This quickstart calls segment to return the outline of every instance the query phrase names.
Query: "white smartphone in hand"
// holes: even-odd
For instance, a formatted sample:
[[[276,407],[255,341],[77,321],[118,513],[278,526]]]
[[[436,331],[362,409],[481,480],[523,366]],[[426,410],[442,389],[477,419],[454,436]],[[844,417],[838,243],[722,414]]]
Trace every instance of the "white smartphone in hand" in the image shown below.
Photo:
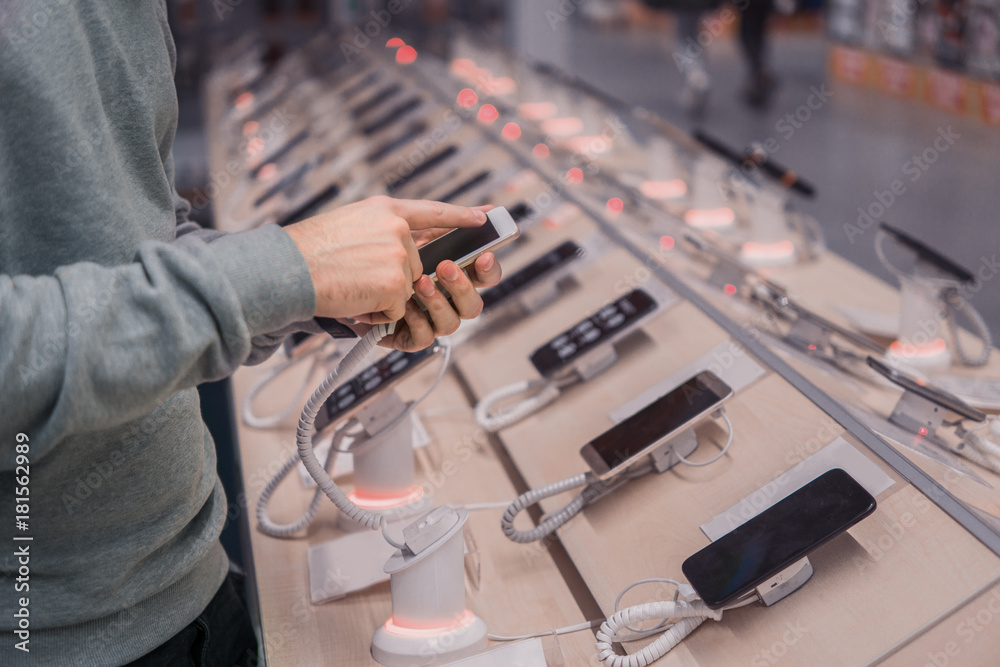
[[[436,280],[436,269],[442,261],[453,260],[461,270],[470,265],[484,252],[494,251],[518,237],[520,232],[510,213],[502,206],[487,212],[487,222],[478,227],[455,229],[419,248],[419,252],[423,266],[423,273],[427,274],[432,280]]]

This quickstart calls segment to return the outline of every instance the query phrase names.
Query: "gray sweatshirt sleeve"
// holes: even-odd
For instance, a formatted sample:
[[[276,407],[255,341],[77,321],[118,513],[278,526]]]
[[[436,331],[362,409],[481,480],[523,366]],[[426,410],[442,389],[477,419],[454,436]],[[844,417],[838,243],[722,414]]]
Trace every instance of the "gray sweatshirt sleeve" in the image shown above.
[[[0,421],[0,441],[11,442],[17,432],[31,432],[34,456],[44,456],[67,435],[105,430],[144,414],[178,390],[229,375],[250,356],[252,339],[314,316],[315,296],[306,261],[285,231],[268,224],[251,232],[217,235],[184,234],[172,243],[148,242],[140,245],[133,263],[110,268],[85,262],[60,267],[53,276],[0,275],[0,405],[11,407]],[[1,461],[0,469],[6,469],[11,461]]]

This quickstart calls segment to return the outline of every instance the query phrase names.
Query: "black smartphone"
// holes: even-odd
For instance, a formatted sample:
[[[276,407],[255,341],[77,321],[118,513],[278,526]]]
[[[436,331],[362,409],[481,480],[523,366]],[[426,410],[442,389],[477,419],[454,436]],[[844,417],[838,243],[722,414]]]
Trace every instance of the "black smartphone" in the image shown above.
[[[425,349],[411,353],[395,350],[357,374],[354,378],[337,389],[322,405],[315,420],[316,433],[320,433],[348,416],[356,413],[376,398],[390,389],[397,383],[429,362],[442,348],[436,343]]]
[[[595,474],[602,478],[613,476],[706,415],[714,411],[733,394],[732,388],[710,371],[703,371],[657,399],[638,412],[592,440],[581,449],[580,453]]]
[[[784,309],[793,313],[798,317],[827,331],[836,334],[858,346],[880,354],[885,351],[884,347],[862,334],[855,332],[825,318],[793,301],[784,289],[766,279],[758,278],[760,288],[765,294],[754,293],[760,299],[776,309]]]
[[[510,297],[523,291],[552,273],[581,256],[584,252],[580,246],[572,241],[566,241],[530,263],[526,266],[503,280],[496,286],[483,292],[481,296],[483,301],[484,310],[494,307]]]
[[[967,419],[979,422],[985,421],[987,415],[970,406],[957,397],[940,389],[929,385],[924,381],[891,367],[875,358],[869,356],[866,361],[872,369],[899,386],[916,394]]]
[[[921,259],[933,265],[963,282],[971,282],[975,279],[972,273],[957,263],[928,246],[923,242],[899,229],[880,221],[880,228],[900,243],[917,254]]]
[[[833,469],[823,474],[766,510],[686,559],[681,566],[684,575],[710,609],[717,609],[733,602],[874,512],[877,502],[863,487],[842,469]]]
[[[389,194],[393,194],[427,172],[442,164],[458,153],[459,147],[453,144],[431,156],[415,167],[410,172],[386,185],[386,190]]]
[[[657,304],[649,294],[639,288],[605,306],[595,313],[554,338],[531,354],[530,361],[543,377],[550,378],[576,363],[583,355],[600,346],[617,340],[631,330],[635,323],[655,310]]]

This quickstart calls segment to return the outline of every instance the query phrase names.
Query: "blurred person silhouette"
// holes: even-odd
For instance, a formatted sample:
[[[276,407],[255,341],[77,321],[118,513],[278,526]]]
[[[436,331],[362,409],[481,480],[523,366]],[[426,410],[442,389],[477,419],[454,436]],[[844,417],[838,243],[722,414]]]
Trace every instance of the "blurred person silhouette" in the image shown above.
[[[644,4],[651,9],[673,13],[677,24],[675,48],[672,53],[672,58],[682,76],[684,81],[680,96],[680,102],[685,111],[692,116],[698,116],[704,113],[707,107],[710,89],[710,78],[706,68],[704,54],[705,48],[699,40],[699,33],[704,15],[716,9],[720,5],[720,0],[643,0]]]
[[[769,39],[768,34],[768,22],[778,3],[783,13],[790,13],[794,8],[794,0],[738,0],[737,5],[741,15],[739,33],[739,40],[749,68],[749,80],[743,92],[743,98],[747,105],[755,109],[765,109],[770,105],[776,86],[775,78],[768,64]]]

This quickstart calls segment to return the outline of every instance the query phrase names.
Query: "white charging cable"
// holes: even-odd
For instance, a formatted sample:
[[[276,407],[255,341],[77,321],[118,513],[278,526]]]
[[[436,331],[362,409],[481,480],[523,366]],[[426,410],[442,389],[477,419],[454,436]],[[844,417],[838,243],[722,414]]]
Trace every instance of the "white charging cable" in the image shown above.
[[[280,538],[292,537],[308,527],[314,519],[319,509],[324,491],[318,487],[309,506],[303,515],[295,521],[285,524],[277,523],[269,517],[268,506],[275,489],[302,459],[298,450],[293,454],[265,486],[258,500],[256,511],[256,517],[261,531],[270,536]],[[440,383],[450,363],[453,347],[445,338],[438,341],[442,348],[443,359],[437,375],[427,390],[415,400],[409,403],[403,412],[375,434],[370,436],[360,446],[342,450],[341,445],[346,436],[351,434],[351,424],[358,424],[354,418],[335,431],[327,458],[323,469],[328,476],[333,470],[333,466],[338,454],[357,454],[376,441],[378,434],[392,431],[415,410],[418,405],[431,394]],[[341,374],[346,379],[353,375],[353,369],[344,369]],[[359,429],[353,432],[361,433]],[[342,371],[339,365],[337,370]]]
[[[957,435],[962,438],[962,445],[957,452],[971,461],[996,473],[1000,473],[1000,445],[990,436],[1000,434],[1000,419],[990,414],[985,422],[967,430],[960,421],[955,427]],[[986,433],[981,432],[985,429]]]
[[[752,604],[759,599],[755,596],[750,596],[723,609],[715,610],[709,609],[690,585],[666,578],[652,578],[635,581],[620,592],[615,602],[615,613],[607,619],[594,620],[536,633],[513,636],[489,635],[492,641],[516,641],[550,635],[561,635],[598,627],[595,645],[598,661],[606,667],[645,667],[664,656],[706,620],[721,621],[724,611]],[[667,583],[678,587],[673,600],[647,603],[619,609],[620,600],[630,590],[636,586],[650,583]],[[614,643],[625,643],[642,640],[662,632],[661,636],[636,653],[629,655],[618,654],[614,649]],[[645,629],[635,628],[634,624],[651,620],[661,620],[656,626]],[[681,594],[686,599],[678,599]]]
[[[298,408],[302,397],[308,389],[309,380],[321,365],[337,353],[327,354],[327,345],[325,344],[300,356],[287,358],[253,383],[244,398],[241,413],[242,420],[247,426],[257,429],[268,429],[277,426],[287,418]],[[289,403],[273,414],[265,415],[259,415],[254,411],[253,404],[259,394],[266,386],[292,368],[307,360],[313,361],[298,391],[293,394]]]
[[[509,539],[517,543],[530,543],[547,537],[582,511],[584,507],[595,502],[631,480],[641,477],[657,469],[651,456],[613,477],[603,480],[590,473],[582,473],[536,489],[532,489],[522,494],[509,505],[501,519],[501,529]],[[544,499],[580,487],[585,488],[560,510],[545,519],[535,528],[528,530],[519,530],[514,527],[514,521],[520,512]],[[717,455],[704,462],[692,462],[675,450],[671,455],[677,458],[680,462],[692,467],[703,467],[716,462],[728,453],[734,438],[734,431],[731,421],[724,410],[720,409],[715,413],[725,421],[728,431],[727,442]],[[667,468],[660,468],[661,472]]]
[[[696,593],[691,586],[669,579],[645,579],[633,583],[621,592],[615,602],[615,613],[604,622],[596,634],[596,649],[598,653],[598,661],[607,667],[644,667],[658,660],[677,645],[706,620],[721,621],[724,609],[712,610],[701,600],[696,598]],[[677,593],[672,601],[659,601],[632,606],[619,610],[618,606],[621,599],[628,590],[640,584],[661,582],[675,585],[683,599],[678,599]],[[661,636],[637,652],[629,655],[616,654],[613,644],[638,640],[663,632]],[[658,619],[662,621],[652,628],[641,630],[634,627],[635,623]],[[724,608],[728,610],[747,605],[757,601],[755,595]],[[629,635],[623,634],[624,629],[635,634]]]
[[[560,387],[555,383],[545,378],[528,381],[520,381],[497,389],[485,395],[475,407],[474,414],[477,424],[488,432],[495,432],[514,424],[537,412],[560,396]],[[503,407],[497,407],[498,404],[515,396],[525,396],[529,396]]]

